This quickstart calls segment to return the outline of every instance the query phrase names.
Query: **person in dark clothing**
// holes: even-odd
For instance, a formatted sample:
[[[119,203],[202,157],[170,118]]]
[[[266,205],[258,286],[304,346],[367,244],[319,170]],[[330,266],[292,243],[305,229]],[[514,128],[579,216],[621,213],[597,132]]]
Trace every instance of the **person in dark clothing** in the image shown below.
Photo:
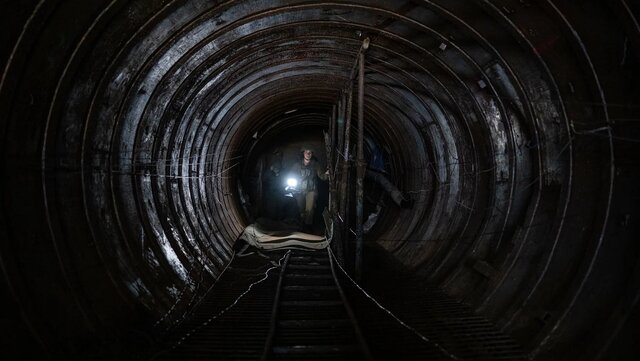
[[[294,195],[296,199],[303,223],[308,230],[313,223],[314,213],[318,196],[317,189],[317,178],[327,180],[329,173],[322,168],[315,157],[313,149],[309,146],[304,146],[301,150],[302,154],[302,158],[292,166],[290,172],[293,177],[297,178],[299,192]]]

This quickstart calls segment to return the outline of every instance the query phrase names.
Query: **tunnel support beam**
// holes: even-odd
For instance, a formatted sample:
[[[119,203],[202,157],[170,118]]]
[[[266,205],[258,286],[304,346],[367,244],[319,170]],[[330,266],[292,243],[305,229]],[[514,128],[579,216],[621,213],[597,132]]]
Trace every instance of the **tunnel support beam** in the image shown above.
[[[344,138],[342,174],[340,184],[340,204],[338,218],[342,214],[341,231],[343,245],[346,246],[346,242],[349,238],[349,226],[348,215],[349,209],[348,205],[349,199],[347,190],[349,176],[351,112],[353,100],[353,93],[354,81],[357,75],[359,77],[358,98],[358,128],[356,190],[356,232],[355,259],[354,266],[356,279],[360,279],[361,275],[362,262],[363,234],[363,182],[365,170],[364,165],[363,143],[364,133],[364,103],[364,55],[369,46],[370,38],[364,38],[349,76],[349,84],[346,91],[346,105],[344,111],[345,120],[344,129]]]
[[[360,51],[359,55],[358,98],[358,137],[357,150],[358,154],[357,163],[356,200],[356,252],[355,263],[356,279],[360,280],[362,276],[363,242],[363,183],[365,171],[365,166],[363,146],[364,132],[364,73],[365,51]],[[367,37],[363,44],[363,49],[366,50],[368,48],[369,40]]]
[[[344,146],[342,155],[343,157],[343,163],[340,190],[340,214],[344,217],[343,221],[344,229],[348,229],[348,223],[346,222],[347,216],[347,186],[349,170],[350,137],[351,117],[351,111],[353,99],[352,93],[350,90],[347,95],[347,101],[345,111],[345,117],[346,117],[344,129],[345,129],[344,138]]]
[[[342,115],[344,97],[342,95],[337,106],[333,106],[331,115],[329,119],[329,132],[325,136],[325,144],[327,155],[327,167],[329,174],[329,190],[330,194],[329,203],[329,212],[332,225],[332,231],[331,236],[332,240],[336,240],[336,234],[339,234],[336,229],[338,222],[337,214],[338,208],[337,181],[338,182],[336,165],[339,159],[336,153],[339,153],[336,143],[336,129],[339,125],[340,119]],[[344,262],[344,252],[342,242],[332,242],[338,258],[340,262]]]

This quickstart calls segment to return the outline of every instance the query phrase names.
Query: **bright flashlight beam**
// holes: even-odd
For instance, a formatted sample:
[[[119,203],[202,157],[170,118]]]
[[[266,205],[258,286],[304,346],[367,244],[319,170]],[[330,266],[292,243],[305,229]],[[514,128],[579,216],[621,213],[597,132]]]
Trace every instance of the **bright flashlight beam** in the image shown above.
[[[298,181],[294,178],[291,178],[287,179],[287,185],[290,187],[296,187],[298,183]]]

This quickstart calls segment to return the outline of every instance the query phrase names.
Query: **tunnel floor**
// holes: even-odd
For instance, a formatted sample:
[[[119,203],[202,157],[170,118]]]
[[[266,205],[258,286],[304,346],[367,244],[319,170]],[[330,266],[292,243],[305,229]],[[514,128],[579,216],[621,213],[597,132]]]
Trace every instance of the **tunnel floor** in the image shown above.
[[[193,312],[178,322],[162,341],[144,357],[149,360],[391,360],[526,360],[525,354],[519,345],[484,318],[473,313],[464,305],[450,298],[437,289],[409,277],[400,278],[398,273],[381,267],[373,268],[364,281],[367,294],[347,276],[328,250],[312,251],[297,250],[261,252],[249,249],[237,254],[217,282],[194,308]]]

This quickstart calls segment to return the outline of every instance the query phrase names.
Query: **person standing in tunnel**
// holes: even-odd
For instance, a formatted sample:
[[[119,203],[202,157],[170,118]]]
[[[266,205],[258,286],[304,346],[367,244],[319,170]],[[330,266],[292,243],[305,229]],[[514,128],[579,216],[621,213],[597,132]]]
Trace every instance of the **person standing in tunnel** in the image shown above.
[[[318,197],[317,186],[317,178],[324,180],[328,180],[328,170],[324,171],[317,160],[314,156],[314,149],[310,146],[306,145],[301,148],[301,159],[291,167],[291,174],[298,179],[299,192],[295,194],[295,196],[304,226],[303,230],[310,231],[313,223],[315,209]]]

